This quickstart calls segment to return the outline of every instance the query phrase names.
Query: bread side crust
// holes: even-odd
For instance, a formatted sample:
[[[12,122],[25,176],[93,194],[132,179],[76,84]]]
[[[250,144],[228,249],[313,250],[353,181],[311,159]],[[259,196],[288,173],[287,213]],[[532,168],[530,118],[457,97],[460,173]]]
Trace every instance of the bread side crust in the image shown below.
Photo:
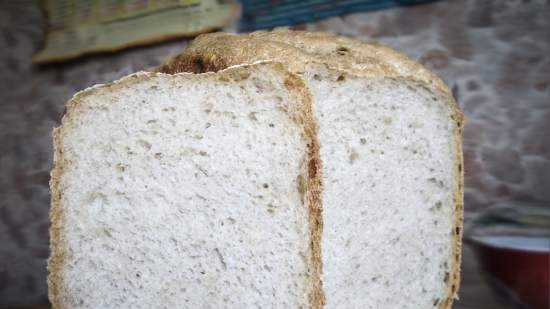
[[[456,298],[460,281],[461,245],[462,247],[464,178],[462,144],[462,132],[464,121],[464,116],[446,84],[432,72],[408,57],[390,48],[321,32],[315,33],[286,30],[276,30],[269,32],[262,31],[244,35],[237,35],[225,33],[208,34],[199,36],[185,52],[170,59],[156,70],[166,73],[190,72],[197,73],[222,70],[232,65],[264,60],[270,60],[284,63],[288,70],[297,74],[303,73],[308,63],[326,64],[328,67],[358,78],[390,78],[403,79],[414,82],[432,93],[438,93],[443,96],[445,104],[451,111],[452,119],[456,125],[454,131],[454,139],[455,167],[453,171],[454,177],[454,216],[451,234],[453,239],[451,273],[447,285],[447,296],[439,302],[439,309],[449,309]],[[330,49],[342,45],[363,55],[370,64],[364,68],[353,65],[353,56],[342,64],[331,60],[327,61],[326,57],[313,55],[285,42],[289,42],[319,46],[324,49]]]
[[[54,147],[54,167],[50,175],[51,207],[49,215],[51,224],[49,229],[50,237],[50,256],[48,260],[48,276],[47,280],[48,288],[48,297],[52,305],[52,309],[64,309],[60,298],[60,294],[62,283],[60,272],[64,264],[65,258],[66,247],[63,243],[62,231],[61,230],[63,220],[62,218],[63,214],[61,206],[61,197],[60,180],[63,174],[64,166],[65,166],[62,149],[62,140],[61,128],[54,128],[52,135]]]
[[[300,175],[306,180],[298,189],[302,195],[303,202],[308,209],[309,217],[310,245],[310,291],[308,296],[311,309],[321,309],[324,305],[324,297],[321,280],[322,266],[320,241],[323,227],[322,214],[322,171],[317,138],[317,124],[312,111],[312,99],[307,88],[301,78],[285,69],[283,65],[268,61],[263,61],[258,63],[238,65],[215,73],[211,72],[203,74],[181,73],[176,75],[187,78],[214,79],[224,81],[241,80],[250,76],[249,67],[262,66],[267,66],[281,75],[285,87],[298,104],[293,112],[295,120],[303,129],[303,136],[307,143],[308,152]],[[112,91],[122,87],[126,87],[157,76],[168,76],[168,74],[152,72],[138,72],[111,83],[93,86],[75,94],[67,105],[67,110],[62,120],[62,125],[54,129],[52,134],[54,147],[54,166],[51,172],[50,187],[51,192],[50,227],[50,257],[48,261],[48,295],[53,309],[66,309],[62,299],[63,281],[61,273],[66,263],[67,246],[63,234],[62,228],[66,223],[61,202],[63,193],[62,180],[65,169],[70,163],[70,159],[64,157],[63,138],[83,113],[82,109],[84,98],[100,91]]]
[[[305,165],[302,174],[306,176],[305,190],[303,197],[309,208],[309,219],[310,239],[312,274],[310,298],[310,307],[313,309],[322,309],[325,304],[325,297],[322,285],[322,269],[321,240],[323,232],[322,199],[322,193],[323,187],[322,178],[322,162],[320,158],[320,145],[317,138],[318,125],[313,112],[313,101],[308,89],[303,80],[296,75],[286,71],[282,64],[278,64],[281,70],[285,70],[287,76],[285,80],[285,87],[290,91],[297,92],[302,99],[301,114],[303,118],[301,122],[304,126],[304,131],[307,137],[308,143],[308,159]]]

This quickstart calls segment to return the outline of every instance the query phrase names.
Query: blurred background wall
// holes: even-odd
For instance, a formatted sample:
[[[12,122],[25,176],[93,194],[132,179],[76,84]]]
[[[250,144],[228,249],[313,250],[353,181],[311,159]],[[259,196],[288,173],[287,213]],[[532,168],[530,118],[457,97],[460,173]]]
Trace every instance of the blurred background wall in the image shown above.
[[[467,118],[464,134],[465,168],[465,213],[467,219],[477,212],[502,200],[519,199],[550,201],[550,1],[464,0],[443,0],[426,4],[339,16],[291,27],[295,29],[333,32],[365,40],[383,43],[407,54],[436,72],[448,83]],[[18,1],[2,0],[0,7],[0,308],[9,306],[47,304],[46,265],[48,250],[49,172],[52,166],[51,129],[60,123],[66,101],[77,91],[98,83],[105,83],[139,70],[148,70],[185,48],[189,41],[185,39],[144,47],[137,47],[114,53],[91,56],[65,63],[41,66],[31,65],[31,57],[43,44],[44,21],[37,2],[30,0]],[[471,283],[467,276],[463,283]]]

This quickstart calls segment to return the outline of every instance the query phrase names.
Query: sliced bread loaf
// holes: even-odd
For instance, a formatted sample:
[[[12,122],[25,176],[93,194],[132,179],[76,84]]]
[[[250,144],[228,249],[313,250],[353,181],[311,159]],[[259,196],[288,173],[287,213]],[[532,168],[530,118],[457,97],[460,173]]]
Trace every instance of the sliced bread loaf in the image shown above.
[[[54,131],[55,167],[52,172],[51,255],[49,262],[49,297],[55,308],[321,308],[323,300],[319,277],[321,272],[319,241],[322,224],[320,214],[320,174],[314,121],[311,116],[311,100],[301,80],[276,64],[265,63],[233,68],[218,73],[169,75],[157,73],[136,73],[111,84],[92,87],[75,95],[70,102],[62,126]]]
[[[457,292],[459,280],[463,182],[461,140],[462,115],[448,89],[439,78],[415,62],[390,49],[330,35],[287,31],[253,33],[249,35],[214,34],[199,36],[186,52],[165,63],[159,70],[167,73],[216,71],[232,65],[262,60],[279,61],[304,79],[314,98],[314,112],[319,124],[319,138],[324,188],[323,192],[322,277],[327,309],[352,308],[449,308]]]

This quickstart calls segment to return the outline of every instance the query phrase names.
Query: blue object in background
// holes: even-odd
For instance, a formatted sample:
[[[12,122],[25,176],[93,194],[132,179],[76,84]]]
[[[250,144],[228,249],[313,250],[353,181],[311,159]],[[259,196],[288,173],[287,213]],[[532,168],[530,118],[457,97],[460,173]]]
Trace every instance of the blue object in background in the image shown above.
[[[239,27],[241,31],[247,31],[306,23],[324,18],[363,11],[384,9],[389,7],[410,5],[431,2],[436,0],[345,0],[341,1],[333,0],[241,0],[243,12]]]

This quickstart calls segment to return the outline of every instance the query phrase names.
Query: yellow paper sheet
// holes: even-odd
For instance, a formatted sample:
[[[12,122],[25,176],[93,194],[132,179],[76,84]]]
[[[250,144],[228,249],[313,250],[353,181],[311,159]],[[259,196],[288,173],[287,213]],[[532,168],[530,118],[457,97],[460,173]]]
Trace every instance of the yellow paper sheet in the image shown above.
[[[38,63],[67,60],[89,53],[113,51],[131,46],[152,43],[183,36],[190,36],[220,28],[230,23],[239,15],[239,4],[233,0],[43,0],[44,9],[47,15],[48,23],[44,48],[33,56],[33,62]]]

